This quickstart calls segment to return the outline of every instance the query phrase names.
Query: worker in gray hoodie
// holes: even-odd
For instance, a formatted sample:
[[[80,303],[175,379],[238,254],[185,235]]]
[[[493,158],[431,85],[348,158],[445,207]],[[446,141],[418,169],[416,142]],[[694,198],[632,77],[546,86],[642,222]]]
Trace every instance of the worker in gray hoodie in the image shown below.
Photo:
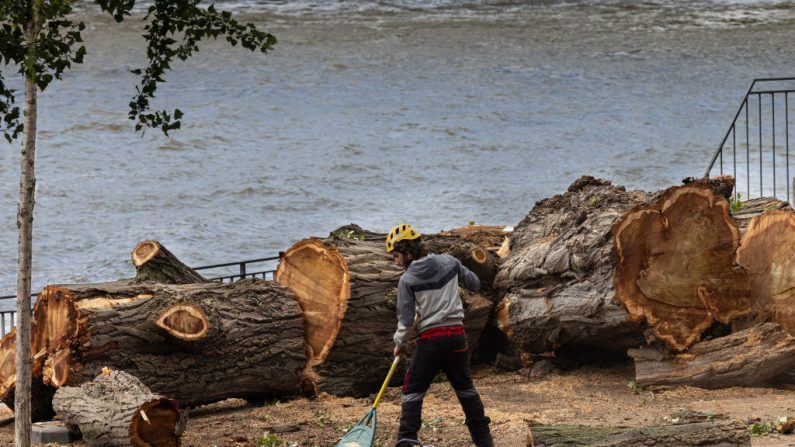
[[[397,266],[407,269],[398,282],[397,312],[398,326],[394,336],[395,356],[407,356],[408,329],[415,326],[419,335],[403,385],[402,410],[396,447],[412,447],[422,445],[418,440],[424,396],[438,372],[443,371],[454,389],[466,417],[466,424],[476,447],[494,447],[489,427],[490,419],[485,416],[484,407],[470,374],[468,346],[463,324],[464,312],[463,305],[459,292],[459,285],[473,292],[479,290],[480,284],[478,277],[450,255],[427,254],[423,246],[420,233],[407,224],[401,224],[392,229],[386,239],[386,250],[394,259]]]

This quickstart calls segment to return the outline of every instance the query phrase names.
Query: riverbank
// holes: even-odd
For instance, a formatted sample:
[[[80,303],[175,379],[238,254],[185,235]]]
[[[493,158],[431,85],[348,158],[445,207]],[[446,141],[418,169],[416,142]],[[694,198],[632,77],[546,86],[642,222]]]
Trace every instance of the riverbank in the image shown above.
[[[626,363],[608,369],[589,367],[535,378],[529,371],[499,372],[492,367],[481,366],[475,369],[474,376],[490,417],[497,447],[518,447],[526,444],[527,422],[532,420],[552,424],[579,424],[595,426],[630,426],[637,427],[666,424],[666,418],[678,410],[685,409],[724,415],[745,422],[755,418],[770,422],[782,416],[795,416],[795,391],[767,388],[731,388],[720,390],[703,390],[686,386],[654,391],[642,390],[629,386],[633,376],[632,364]],[[312,400],[303,398],[285,402],[253,403],[232,399],[192,410],[188,427],[183,439],[183,447],[227,446],[232,447],[257,446],[257,439],[269,431],[286,441],[288,446],[331,446],[368,410],[371,400],[321,396]],[[462,414],[454,394],[446,382],[439,381],[433,384],[426,400],[421,439],[437,447],[456,447],[469,445]],[[400,409],[400,389],[392,388],[387,393],[378,411],[378,447],[393,446]],[[752,436],[752,447],[795,447],[795,435]],[[13,445],[13,423],[0,428],[0,445]],[[87,446],[83,441],[70,444],[75,447]]]

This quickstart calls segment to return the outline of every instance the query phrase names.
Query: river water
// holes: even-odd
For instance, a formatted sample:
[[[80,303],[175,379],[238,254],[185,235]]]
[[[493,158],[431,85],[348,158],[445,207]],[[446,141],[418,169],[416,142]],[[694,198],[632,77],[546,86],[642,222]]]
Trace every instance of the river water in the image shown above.
[[[752,78],[795,75],[795,5],[791,2],[757,1],[416,1],[241,1],[217,3],[275,33],[280,43],[267,56],[209,41],[190,61],[177,63],[160,90],[154,107],[184,110],[183,128],[168,138],[154,131],[136,135],[125,113],[137,79],[128,71],[144,63],[140,20],[133,18],[120,25],[102,16],[89,3],[78,8],[77,16],[86,22],[87,59],[40,95],[33,271],[34,291],[49,282],[93,282],[131,276],[130,250],[142,239],[157,239],[191,266],[269,256],[308,236],[323,236],[338,226],[352,222],[380,232],[405,221],[428,233],[468,224],[516,224],[538,200],[562,192],[575,178],[588,173],[632,188],[659,189],[703,173]],[[0,143],[0,296],[15,292],[19,143]],[[21,85],[12,66],[2,71],[18,89]]]

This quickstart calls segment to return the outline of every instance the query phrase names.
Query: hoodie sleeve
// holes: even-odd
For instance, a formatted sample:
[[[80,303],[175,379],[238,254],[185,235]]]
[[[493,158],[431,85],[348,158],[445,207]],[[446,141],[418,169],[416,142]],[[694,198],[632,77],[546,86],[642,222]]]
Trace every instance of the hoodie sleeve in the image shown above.
[[[480,288],[481,284],[479,279],[476,274],[471,271],[462,264],[459,260],[454,258],[456,261],[458,266],[459,280],[459,284],[467,290],[471,292],[477,292]]]
[[[396,345],[403,345],[406,341],[408,330],[413,326],[415,315],[415,299],[414,294],[401,276],[398,285],[397,308],[397,316],[398,322],[397,329],[394,335],[393,339]]]

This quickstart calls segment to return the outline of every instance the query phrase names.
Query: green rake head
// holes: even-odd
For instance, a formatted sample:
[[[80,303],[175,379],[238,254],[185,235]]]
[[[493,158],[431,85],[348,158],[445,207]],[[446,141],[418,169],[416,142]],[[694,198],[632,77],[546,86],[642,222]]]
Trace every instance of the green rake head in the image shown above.
[[[374,407],[336,444],[336,447],[372,447],[375,436],[377,421],[376,410]]]

